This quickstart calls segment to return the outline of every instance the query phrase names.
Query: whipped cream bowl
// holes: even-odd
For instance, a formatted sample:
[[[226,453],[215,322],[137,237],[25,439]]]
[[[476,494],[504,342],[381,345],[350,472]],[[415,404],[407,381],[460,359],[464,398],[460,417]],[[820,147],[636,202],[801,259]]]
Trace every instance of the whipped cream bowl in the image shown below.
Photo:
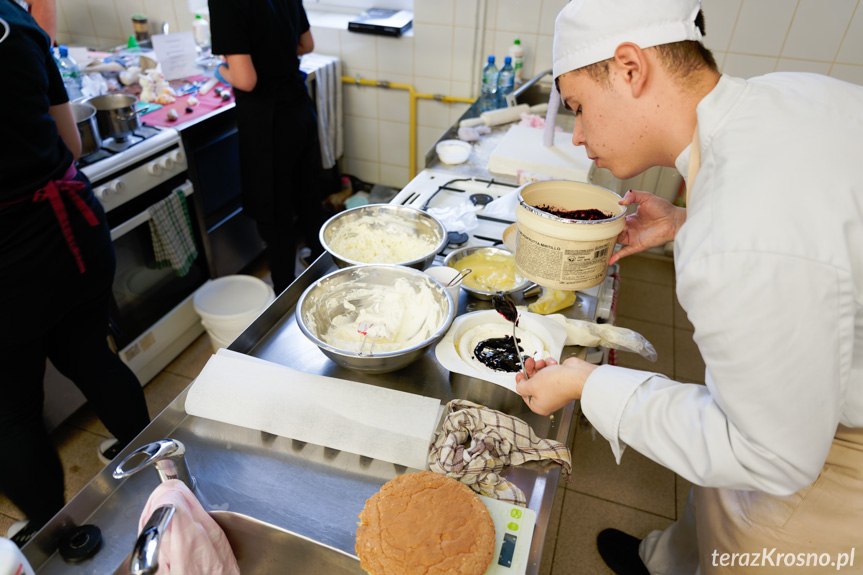
[[[386,373],[402,368],[420,357],[447,332],[455,317],[456,307],[451,296],[438,281],[415,269],[393,265],[367,265],[339,269],[323,277],[307,288],[298,301],[295,316],[301,332],[327,356],[342,367],[366,373]]]
[[[444,226],[432,215],[413,207],[384,204],[372,204],[351,209],[338,213],[325,222],[320,231],[320,241],[325,250],[330,253],[339,268],[365,264],[397,264],[421,270],[428,268],[432,263],[436,254],[446,246],[448,241]]]

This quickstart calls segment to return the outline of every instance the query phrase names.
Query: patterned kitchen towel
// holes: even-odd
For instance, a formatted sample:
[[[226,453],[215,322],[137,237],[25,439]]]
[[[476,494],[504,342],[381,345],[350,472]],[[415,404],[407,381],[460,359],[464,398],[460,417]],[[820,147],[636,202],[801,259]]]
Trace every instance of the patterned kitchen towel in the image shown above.
[[[332,168],[343,153],[343,113],[341,75],[341,59],[312,52],[301,56],[300,69],[308,75],[307,82],[313,95],[317,114],[319,142],[323,167],[327,169]]]
[[[177,189],[168,197],[149,208],[150,219],[149,223],[156,262],[158,269],[172,267],[180,277],[185,276],[189,271],[198,254],[193,234],[185,195],[182,190]]]
[[[568,480],[571,472],[571,455],[568,447],[557,441],[539,438],[525,421],[465,400],[453,400],[447,404],[447,411],[441,431],[437,432],[428,457],[429,468],[465,483],[477,493],[524,507],[526,503],[524,492],[500,475],[505,464],[519,465],[529,461],[552,460],[563,466]]]

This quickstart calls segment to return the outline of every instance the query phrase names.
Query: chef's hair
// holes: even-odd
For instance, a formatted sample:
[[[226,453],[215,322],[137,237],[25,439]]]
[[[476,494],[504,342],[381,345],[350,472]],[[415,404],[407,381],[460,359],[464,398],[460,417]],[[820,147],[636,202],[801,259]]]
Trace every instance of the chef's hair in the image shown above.
[[[673,77],[685,85],[693,72],[704,70],[718,71],[718,67],[711,51],[698,41],[681,41],[656,46],[646,49],[654,51],[660,61],[667,69]],[[610,58],[572,71],[572,73],[586,75],[595,81],[607,87],[611,85],[609,70],[609,64],[614,58]],[[699,10],[694,23],[704,37],[706,31],[703,11]]]

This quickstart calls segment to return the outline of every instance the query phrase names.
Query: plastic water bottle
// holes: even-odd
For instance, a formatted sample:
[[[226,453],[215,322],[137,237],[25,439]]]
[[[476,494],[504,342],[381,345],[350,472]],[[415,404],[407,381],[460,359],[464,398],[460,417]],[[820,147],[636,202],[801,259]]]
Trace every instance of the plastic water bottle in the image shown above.
[[[0,575],[33,575],[34,573],[29,563],[15,543],[4,537],[0,537]]]
[[[495,94],[497,90],[498,82],[498,70],[495,64],[495,57],[489,54],[486,66],[483,68],[481,90],[482,109],[493,109],[495,106]]]
[[[505,56],[504,65],[501,69],[498,76],[498,83],[497,94],[502,106],[506,106],[506,96],[512,92],[514,88],[514,69],[512,65],[512,58],[509,56]]]
[[[77,63],[68,53],[68,47],[61,44],[58,48],[59,57],[57,61],[59,70],[70,101],[74,101],[83,97],[82,90],[82,82],[80,69]]]
[[[203,52],[210,48],[210,42],[211,38],[210,34],[210,23],[200,14],[196,14],[195,18],[192,25],[194,38],[197,45]]]
[[[523,73],[523,50],[519,39],[515,39],[513,44],[509,49],[509,54],[512,58],[512,62],[515,75],[515,83],[521,83],[523,79],[522,77]]]
[[[495,56],[489,54],[486,65],[483,69],[482,76],[481,94],[484,96],[490,96],[495,94],[497,89],[499,72],[495,64]]]

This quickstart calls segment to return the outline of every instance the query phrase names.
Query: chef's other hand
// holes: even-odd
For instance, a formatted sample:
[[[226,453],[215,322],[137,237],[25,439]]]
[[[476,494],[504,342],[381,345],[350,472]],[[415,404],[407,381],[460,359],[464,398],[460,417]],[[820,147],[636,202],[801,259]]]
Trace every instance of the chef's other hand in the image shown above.
[[[559,364],[553,359],[534,361],[531,357],[524,361],[529,378],[525,379],[521,373],[516,375],[517,392],[534,412],[541,415],[547,415],[554,412],[573,400],[580,399],[585,381],[597,366],[576,358],[570,358]]]
[[[632,204],[638,204],[637,211],[633,214],[626,216],[624,229],[617,238],[617,242],[625,246],[612,255],[609,261],[609,265],[613,264],[626,256],[641,252],[653,247],[662,246],[673,240],[677,232],[686,219],[686,210],[675,206],[666,200],[658,197],[651,193],[633,190],[629,190],[618,203],[625,206]]]

